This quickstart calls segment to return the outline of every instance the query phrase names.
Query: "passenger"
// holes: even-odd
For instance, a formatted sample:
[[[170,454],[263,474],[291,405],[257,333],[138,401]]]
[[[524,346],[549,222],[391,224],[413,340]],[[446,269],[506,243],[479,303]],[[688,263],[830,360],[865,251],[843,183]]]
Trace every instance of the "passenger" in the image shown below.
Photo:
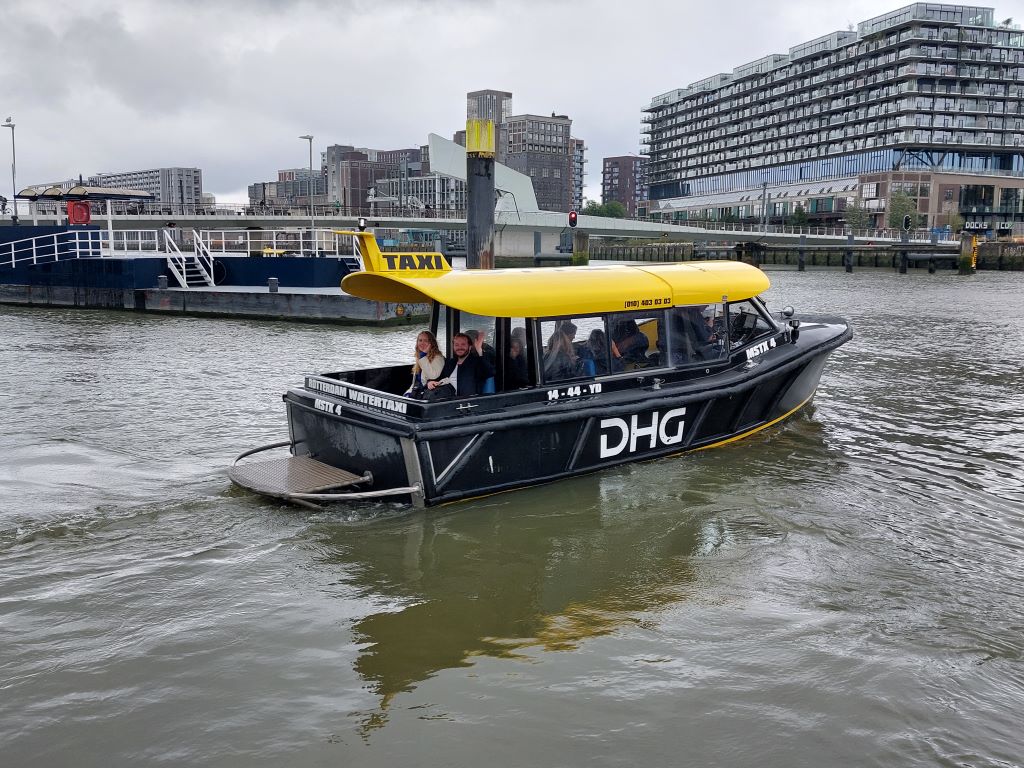
[[[703,312],[707,309],[707,305],[702,306],[696,306],[687,308],[690,320],[695,332],[698,347],[702,349],[707,346],[714,344],[717,340],[717,336],[713,330],[711,318],[705,318]]]
[[[478,355],[493,366],[496,358],[496,354],[494,348],[485,342],[486,336],[485,332],[479,329],[470,329],[465,332],[472,341]]]
[[[511,333],[511,338],[519,340],[523,350],[526,350],[528,346],[526,330],[524,327],[520,326],[513,329]]]
[[[646,335],[642,333],[633,319],[620,321],[613,335],[613,339],[624,363],[647,364],[646,352],[649,346],[649,341]]]
[[[585,358],[588,354],[583,343],[576,343],[575,339],[577,334],[578,328],[574,323],[569,320],[564,320],[557,323],[557,328],[564,334],[577,357]]]
[[[569,337],[560,327],[554,331],[549,339],[544,358],[544,372],[546,381],[556,381],[579,377],[584,374],[582,361],[576,353]]]
[[[573,343],[578,330],[578,327],[569,320],[559,321],[557,328],[559,330],[567,337],[569,342]]]
[[[605,332],[600,329],[593,329],[590,334],[585,346],[587,356],[594,361],[596,375],[602,375],[612,372],[617,372],[622,370],[621,356],[616,345],[613,341],[609,350]],[[611,368],[609,371],[608,356],[610,351],[611,357]]]
[[[468,334],[459,332],[453,337],[452,348],[454,356],[445,363],[438,377],[427,382],[428,399],[439,399],[446,397],[478,395],[482,393],[487,379],[494,376],[494,368],[485,359],[478,355]]]
[[[682,308],[676,308],[670,313],[669,336],[671,344],[671,365],[681,365],[689,363],[695,360],[695,340],[691,330],[689,321]]]
[[[430,330],[423,330],[417,336],[414,354],[414,363],[412,367],[413,379],[410,389],[405,392],[405,396],[420,398],[425,393],[427,382],[434,378],[438,377],[445,363],[445,358],[439,349],[435,335]]]
[[[525,350],[520,339],[513,335],[510,341],[508,363],[507,367],[509,388],[515,388],[528,387],[530,384]]]
[[[710,319],[704,317],[703,312],[708,306],[679,307],[672,313],[672,320],[673,364],[682,364],[690,362],[713,359],[718,356],[715,350],[717,335],[710,323]]]

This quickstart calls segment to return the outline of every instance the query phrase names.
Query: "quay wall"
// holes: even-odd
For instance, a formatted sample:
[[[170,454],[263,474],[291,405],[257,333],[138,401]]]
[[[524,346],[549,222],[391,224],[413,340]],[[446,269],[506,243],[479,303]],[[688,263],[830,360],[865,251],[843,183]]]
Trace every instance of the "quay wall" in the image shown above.
[[[64,307],[142,311],[159,314],[216,317],[240,317],[256,319],[372,325],[393,325],[425,322],[429,317],[429,306],[422,304],[405,304],[369,301],[341,293],[318,293],[254,291],[203,289],[192,290],[128,289],[112,287],[85,287],[0,284],[0,304],[43,307]]]
[[[799,261],[799,249],[795,247],[770,247],[755,253],[749,250],[739,251],[735,246],[726,246],[695,248],[690,244],[607,245],[592,242],[589,254],[591,261],[609,260],[647,262],[680,262],[711,259],[738,260],[765,265],[797,265]],[[826,248],[809,246],[804,249],[805,265],[820,267],[843,267],[846,250],[851,251],[853,267],[898,268],[900,260],[898,245],[881,247],[857,245],[851,248],[835,245]],[[979,244],[977,270],[1024,271],[1024,244],[989,242]],[[932,246],[910,245],[908,249],[916,253],[934,252],[940,266],[956,269],[955,250]],[[927,260],[911,261],[910,267],[928,269]]]
[[[371,301],[340,293],[317,293],[256,291],[178,290],[170,291],[155,289],[143,290],[144,306],[135,308],[155,313],[195,315],[213,317],[244,317],[266,319],[380,325],[406,324],[424,321],[429,318],[429,306],[424,304],[407,304]]]

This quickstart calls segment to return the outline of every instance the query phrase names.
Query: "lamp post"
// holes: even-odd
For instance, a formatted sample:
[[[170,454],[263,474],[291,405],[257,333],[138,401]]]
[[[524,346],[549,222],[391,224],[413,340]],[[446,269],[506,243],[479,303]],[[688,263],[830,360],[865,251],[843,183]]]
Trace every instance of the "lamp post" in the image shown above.
[[[315,257],[316,253],[316,246],[315,223],[313,201],[313,151],[312,144],[314,136],[310,135],[303,135],[298,138],[309,141],[309,183],[308,187],[309,193],[310,217],[311,231],[311,248]]]
[[[10,115],[3,124],[6,127],[11,129],[12,149],[12,163],[11,167],[12,175],[12,196],[11,200],[12,206],[12,225],[18,225],[17,206],[16,171],[15,130],[15,126]]]
[[[769,223],[768,206],[768,182],[766,181],[762,182],[763,187],[762,196],[762,219],[763,223],[762,228],[763,233],[767,233],[768,223]]]

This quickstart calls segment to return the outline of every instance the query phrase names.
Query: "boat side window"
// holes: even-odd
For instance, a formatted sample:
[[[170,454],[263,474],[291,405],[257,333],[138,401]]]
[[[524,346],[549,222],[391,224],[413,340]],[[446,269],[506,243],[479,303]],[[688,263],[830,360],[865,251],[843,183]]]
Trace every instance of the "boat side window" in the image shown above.
[[[530,339],[525,318],[510,318],[510,333],[505,361],[505,390],[527,387],[531,386],[530,345]]]
[[[665,355],[664,312],[634,312],[613,314],[608,317],[608,333],[611,341],[612,363],[612,372],[627,371],[666,364],[662,359]]]
[[[756,340],[774,333],[776,329],[762,313],[753,300],[747,300],[728,304],[729,339],[733,347],[746,345]]]
[[[670,345],[671,364],[675,366],[703,364],[715,362],[725,359],[728,355],[728,336],[726,332],[725,309],[723,305],[719,304],[674,307],[669,310],[668,334]]]
[[[539,325],[544,346],[542,355],[543,380],[547,383],[594,377],[597,373],[597,363],[589,342],[596,330],[600,336],[604,334],[604,318],[599,316],[542,320]]]

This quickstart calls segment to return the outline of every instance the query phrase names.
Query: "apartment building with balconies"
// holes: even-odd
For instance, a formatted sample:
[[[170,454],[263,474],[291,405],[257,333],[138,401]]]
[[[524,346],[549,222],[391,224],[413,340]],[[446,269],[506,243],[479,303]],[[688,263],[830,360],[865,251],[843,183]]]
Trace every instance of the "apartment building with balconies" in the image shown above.
[[[773,222],[801,208],[817,223],[843,223],[845,209],[853,203],[870,209],[874,224],[883,225],[887,201],[893,191],[913,187],[923,223],[940,227],[962,216],[969,221],[1024,220],[1020,202],[1024,193],[1024,33],[1009,19],[998,23],[991,7],[915,3],[858,24],[856,29],[834,32],[790,48],[788,54],[773,54],[656,97],[644,110],[643,141],[651,214],[663,217],[759,219],[765,206]]]

